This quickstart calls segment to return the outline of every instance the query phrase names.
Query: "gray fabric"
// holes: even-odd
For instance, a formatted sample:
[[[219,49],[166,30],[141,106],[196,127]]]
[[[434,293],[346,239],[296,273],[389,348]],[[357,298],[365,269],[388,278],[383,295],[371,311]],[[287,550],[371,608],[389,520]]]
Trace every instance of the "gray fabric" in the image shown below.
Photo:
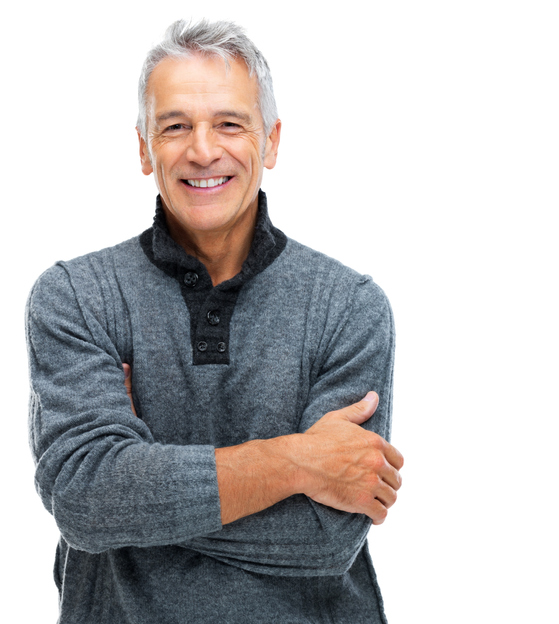
[[[382,601],[365,541],[371,522],[363,515],[344,513],[321,505],[299,494],[251,516],[221,527],[214,448],[306,430],[324,414],[359,400],[371,389],[381,395],[378,411],[364,426],[389,440],[394,339],[393,321],[387,298],[372,280],[290,239],[281,254],[242,283],[229,324],[229,364],[194,365],[189,312],[178,280],[150,262],[137,237],[114,247],[53,266],[38,279],[28,300],[27,321],[31,381],[30,438],[36,465],[36,486],[46,508],[52,513],[61,531],[54,576],[60,592],[61,624],[97,624],[205,622],[227,623],[274,622],[385,622]],[[137,416],[133,415],[123,382],[122,362],[131,363]]]

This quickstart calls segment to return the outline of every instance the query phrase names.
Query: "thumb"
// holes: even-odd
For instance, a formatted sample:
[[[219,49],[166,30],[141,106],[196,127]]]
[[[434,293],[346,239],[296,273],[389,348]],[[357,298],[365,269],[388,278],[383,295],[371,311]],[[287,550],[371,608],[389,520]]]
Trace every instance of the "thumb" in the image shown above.
[[[365,422],[373,415],[377,408],[379,402],[379,398],[377,392],[369,392],[362,400],[347,407],[339,411],[351,422],[357,424],[361,424]]]

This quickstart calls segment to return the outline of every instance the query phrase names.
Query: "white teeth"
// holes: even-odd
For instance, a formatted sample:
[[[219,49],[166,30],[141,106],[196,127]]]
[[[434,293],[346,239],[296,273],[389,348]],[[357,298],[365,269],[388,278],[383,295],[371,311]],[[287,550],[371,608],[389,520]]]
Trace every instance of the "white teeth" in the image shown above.
[[[202,180],[194,179],[188,179],[187,182],[190,186],[201,188],[213,187],[218,186],[223,184],[231,178],[224,176],[219,178],[201,179]]]

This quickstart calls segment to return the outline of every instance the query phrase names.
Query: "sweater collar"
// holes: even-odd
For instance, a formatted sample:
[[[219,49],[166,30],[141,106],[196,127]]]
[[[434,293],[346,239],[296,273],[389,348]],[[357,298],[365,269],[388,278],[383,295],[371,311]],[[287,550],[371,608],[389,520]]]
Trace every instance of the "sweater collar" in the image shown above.
[[[152,262],[167,273],[177,277],[187,271],[194,271],[211,284],[211,280],[204,265],[196,258],[186,253],[182,247],[173,240],[169,232],[160,196],[158,194],[156,202],[156,209],[153,226],[142,235],[142,247]],[[287,239],[284,233],[273,226],[268,214],[267,199],[265,193],[260,189],[258,197],[258,211],[253,240],[248,256],[242,266],[240,273],[216,287],[222,290],[228,290],[241,285],[269,266],[281,253],[286,245]]]

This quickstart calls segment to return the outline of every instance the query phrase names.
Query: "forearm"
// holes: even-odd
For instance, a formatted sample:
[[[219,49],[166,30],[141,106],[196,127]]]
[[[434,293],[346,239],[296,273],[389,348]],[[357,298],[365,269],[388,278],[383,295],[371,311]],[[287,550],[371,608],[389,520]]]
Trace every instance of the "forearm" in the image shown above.
[[[301,491],[299,475],[300,471],[294,459],[300,446],[300,433],[263,440],[254,440],[235,446],[215,449],[218,484],[221,508],[221,521],[223,525],[263,510]]]
[[[107,424],[102,427],[90,428],[74,436],[71,431],[66,437],[65,446],[55,441],[38,459],[36,474],[36,484],[45,506],[53,515],[64,539],[75,548],[92,552],[131,546],[148,547],[183,543],[194,537],[221,530],[218,489],[215,477],[215,465],[212,447],[165,445],[130,439],[123,426],[117,432],[115,425]]]
[[[265,440],[256,440],[232,447],[216,449],[216,465],[223,529],[217,533],[192,539],[182,545],[249,572],[279,576],[318,576],[343,574],[349,569],[365,540],[371,521],[363,514],[347,514],[314,502],[301,492],[314,481],[309,466],[311,462],[311,442],[308,435],[294,434]]]
[[[189,540],[183,546],[247,571],[275,576],[305,576],[310,577],[344,574],[351,566],[366,539],[371,523],[369,518],[361,514],[350,514],[316,503],[304,495],[293,495],[266,509],[223,526],[221,531]]]

